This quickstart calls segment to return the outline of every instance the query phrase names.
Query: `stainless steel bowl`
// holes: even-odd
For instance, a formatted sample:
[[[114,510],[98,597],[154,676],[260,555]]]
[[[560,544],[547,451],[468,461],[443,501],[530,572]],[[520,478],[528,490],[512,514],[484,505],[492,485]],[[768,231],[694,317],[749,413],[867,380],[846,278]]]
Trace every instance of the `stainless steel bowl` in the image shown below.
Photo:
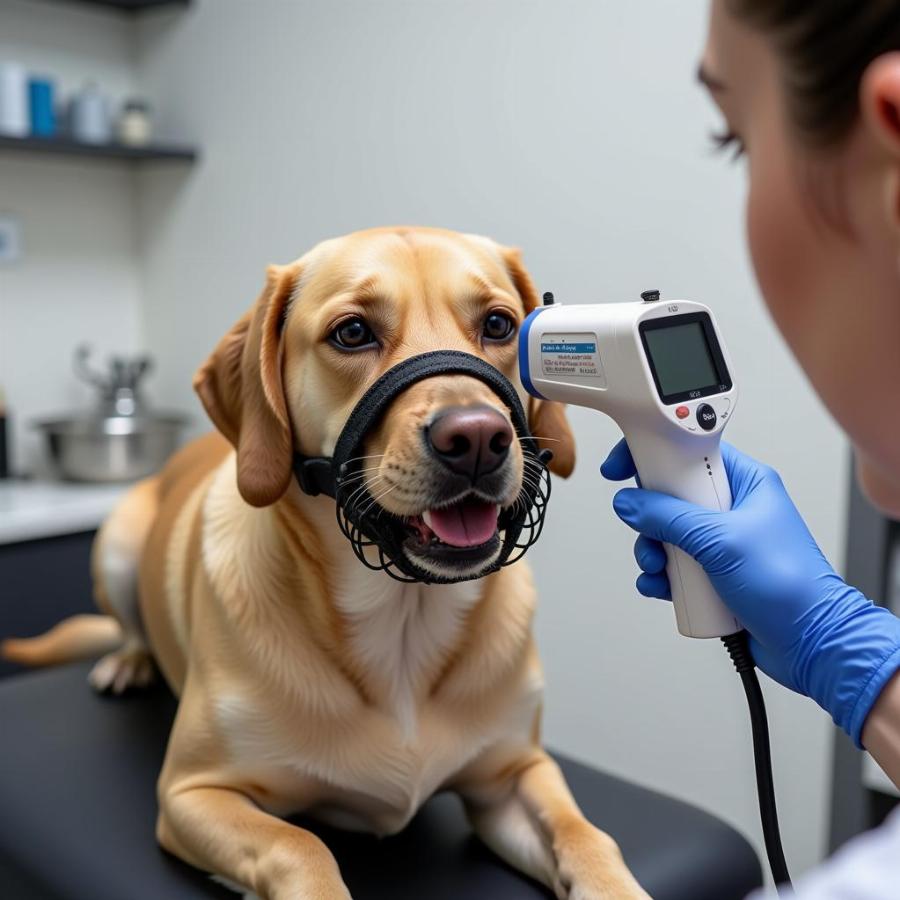
[[[118,482],[135,480],[151,474],[160,468],[177,447],[180,433],[187,422],[186,418],[178,415],[74,417],[36,422],[35,426],[45,434],[50,458],[59,475],[67,480],[97,482]]]

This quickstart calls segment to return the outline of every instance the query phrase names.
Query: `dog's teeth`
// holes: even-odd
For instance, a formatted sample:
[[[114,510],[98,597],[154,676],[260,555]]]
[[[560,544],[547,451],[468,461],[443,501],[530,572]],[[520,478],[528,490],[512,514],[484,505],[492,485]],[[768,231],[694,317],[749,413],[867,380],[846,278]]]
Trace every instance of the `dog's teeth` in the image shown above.
[[[432,521],[431,510],[426,510],[421,514],[421,518],[427,527],[431,528]]]

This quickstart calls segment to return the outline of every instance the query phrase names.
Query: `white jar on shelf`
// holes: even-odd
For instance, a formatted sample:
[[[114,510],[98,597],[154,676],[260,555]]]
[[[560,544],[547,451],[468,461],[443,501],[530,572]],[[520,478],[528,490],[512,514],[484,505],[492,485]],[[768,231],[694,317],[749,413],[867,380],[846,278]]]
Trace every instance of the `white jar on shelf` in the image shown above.
[[[152,135],[152,125],[149,110],[149,106],[144,100],[133,99],[125,102],[121,110],[118,122],[118,140],[125,145],[137,147],[149,145]]]

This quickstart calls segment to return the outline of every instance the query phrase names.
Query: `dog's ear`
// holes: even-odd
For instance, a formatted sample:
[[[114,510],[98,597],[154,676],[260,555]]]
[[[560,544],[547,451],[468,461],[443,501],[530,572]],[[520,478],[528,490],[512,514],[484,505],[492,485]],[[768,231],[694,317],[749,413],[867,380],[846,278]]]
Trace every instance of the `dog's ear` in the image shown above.
[[[237,484],[242,497],[253,506],[261,507],[272,504],[284,494],[290,482],[292,470],[293,442],[281,377],[281,334],[285,311],[299,274],[296,266],[269,266],[266,286],[254,305],[221,340],[211,355],[196,373],[192,384],[213,423],[237,450]]]
[[[231,444],[237,447],[240,427],[241,401],[241,361],[253,312],[252,308],[225,334],[212,353],[194,375],[193,387],[212,422]]]
[[[539,446],[549,448],[554,454],[548,468],[555,474],[567,478],[574,471],[575,459],[575,440],[566,416],[564,403],[530,398],[528,411],[530,431],[536,435]],[[536,309],[540,301],[533,281],[522,263],[521,252],[514,248],[503,248],[503,256],[508,274],[523,303],[526,314]]]
[[[552,450],[553,456],[549,464],[550,471],[563,478],[568,478],[574,470],[576,454],[574,436],[566,416],[565,405],[555,401],[540,400],[533,397],[529,400],[528,414],[530,431],[536,436],[538,446]]]
[[[536,288],[522,261],[521,251],[517,248],[502,247],[502,254],[507,272],[513,284],[523,303],[526,315],[531,312],[541,303]]]

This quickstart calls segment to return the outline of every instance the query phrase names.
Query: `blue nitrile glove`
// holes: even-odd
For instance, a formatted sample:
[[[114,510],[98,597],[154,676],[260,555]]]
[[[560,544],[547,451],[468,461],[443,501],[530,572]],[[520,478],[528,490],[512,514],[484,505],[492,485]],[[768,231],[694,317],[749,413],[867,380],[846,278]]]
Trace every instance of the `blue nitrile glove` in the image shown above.
[[[665,572],[666,556],[660,540],[679,546],[702,565],[719,595],[749,632],[752,652],[757,665],[778,682],[817,701],[860,747],[860,737],[867,716],[887,681],[900,667],[900,619],[846,584],[827,562],[788,495],[777,472],[723,443],[721,452],[734,497],[731,512],[712,511],[657,492],[632,487],[618,491],[613,502],[616,514],[639,533],[634,554],[643,572],[637,580],[638,591],[649,597],[670,598],[669,585]],[[618,443],[600,469],[604,477],[621,481],[635,475],[635,466],[624,440]]]

